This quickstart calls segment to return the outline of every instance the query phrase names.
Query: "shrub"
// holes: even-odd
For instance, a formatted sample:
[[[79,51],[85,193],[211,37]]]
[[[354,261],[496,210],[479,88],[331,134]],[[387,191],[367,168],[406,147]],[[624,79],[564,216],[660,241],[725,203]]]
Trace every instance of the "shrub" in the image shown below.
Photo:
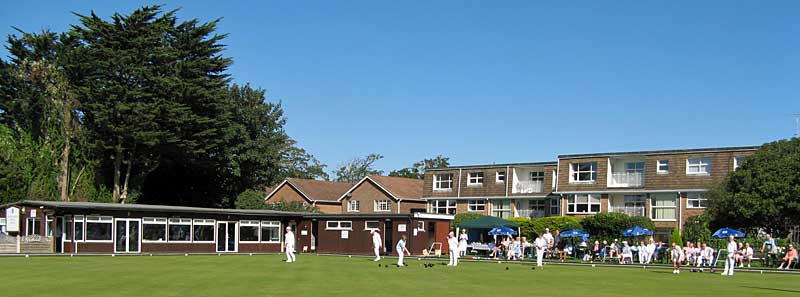
[[[592,239],[600,241],[604,240],[613,241],[613,239],[618,239],[622,236],[622,232],[628,228],[635,226],[640,226],[654,231],[655,225],[648,217],[640,216],[634,216],[632,217],[622,213],[600,213],[590,217],[586,218],[581,221],[585,231],[589,233]]]
[[[262,192],[254,190],[246,190],[238,195],[234,206],[238,209],[266,209],[268,208],[264,200],[266,194]]]
[[[574,217],[564,216],[554,216],[550,217],[544,217],[532,220],[532,236],[535,236],[539,234],[544,234],[545,228],[549,228],[553,232],[556,230],[566,231],[565,230],[577,229],[582,230],[584,229],[581,224],[579,219]]]
[[[678,228],[674,228],[671,235],[670,242],[671,243],[675,243],[679,245],[679,246],[683,246],[683,241],[681,237],[680,230],[679,232]]]
[[[635,226],[640,226],[644,228],[646,228],[653,231],[655,230],[655,225],[653,221],[648,217],[644,216],[631,216],[633,217],[629,217],[629,224],[628,228]]]
[[[507,219],[509,221],[519,224],[519,225],[521,236],[525,236],[529,238],[533,238],[537,235],[535,235],[533,220],[523,217],[516,217]]]
[[[463,222],[473,220],[481,217],[484,215],[472,213],[461,213],[455,215],[451,225],[451,231],[455,231],[456,227]]]
[[[695,242],[710,242],[712,233],[709,228],[710,218],[707,214],[701,214],[701,215],[690,217],[684,225],[684,229],[682,234],[682,238],[688,241]]]

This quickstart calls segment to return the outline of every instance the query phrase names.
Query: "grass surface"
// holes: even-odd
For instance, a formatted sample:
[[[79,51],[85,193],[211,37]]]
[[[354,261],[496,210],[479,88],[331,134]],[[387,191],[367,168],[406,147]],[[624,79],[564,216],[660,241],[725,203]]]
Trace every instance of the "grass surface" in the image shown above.
[[[685,270],[679,275],[673,275],[669,269],[654,269],[548,265],[543,269],[532,270],[530,265],[462,262],[457,268],[437,265],[433,268],[423,268],[421,260],[407,259],[408,267],[382,267],[368,258],[299,255],[296,263],[286,264],[279,255],[254,255],[196,256],[132,256],[118,257],[100,256],[64,257],[0,257],[3,287],[1,296],[283,296],[451,296],[470,297],[502,295],[535,296],[711,296],[800,296],[800,275],[743,273],[738,273],[733,277],[724,277],[716,273],[691,273]],[[385,259],[379,264],[388,265],[395,263],[396,259]]]

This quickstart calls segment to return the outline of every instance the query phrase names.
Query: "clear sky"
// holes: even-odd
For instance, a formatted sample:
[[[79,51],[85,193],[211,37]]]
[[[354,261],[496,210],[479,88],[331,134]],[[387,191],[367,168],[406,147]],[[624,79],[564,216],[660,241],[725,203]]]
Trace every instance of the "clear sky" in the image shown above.
[[[789,137],[795,132],[793,113],[800,113],[800,1],[646,1],[298,1],[158,1],[169,8],[182,8],[179,17],[207,20],[224,17],[218,31],[228,33],[226,54],[235,60],[230,72],[237,83],[247,82],[267,90],[269,100],[283,102],[288,120],[287,132],[324,163],[334,166],[354,157],[376,152],[386,156],[376,166],[387,171],[439,154],[451,157],[452,165],[556,160],[557,154],[753,145]],[[12,25],[31,32],[47,28],[60,32],[78,20],[70,12],[87,13],[92,9],[105,18],[115,11],[126,13],[147,2],[133,1],[3,1],[0,17],[0,35],[13,33]]]

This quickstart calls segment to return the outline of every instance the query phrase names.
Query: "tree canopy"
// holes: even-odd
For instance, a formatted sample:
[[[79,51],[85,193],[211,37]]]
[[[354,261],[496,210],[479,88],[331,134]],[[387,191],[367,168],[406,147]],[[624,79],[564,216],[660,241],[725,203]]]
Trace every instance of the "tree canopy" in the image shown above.
[[[353,183],[357,182],[368,175],[379,175],[383,174],[383,170],[378,170],[373,167],[375,162],[383,158],[382,155],[373,153],[363,157],[357,157],[348,162],[339,166],[334,173],[336,177],[335,180],[339,182],[344,182]]]
[[[423,179],[425,171],[429,169],[444,168],[449,166],[449,158],[441,155],[437,155],[436,157],[429,159],[424,159],[420,161],[415,163],[410,167],[394,170],[389,173],[389,176],[401,177],[419,179]]]

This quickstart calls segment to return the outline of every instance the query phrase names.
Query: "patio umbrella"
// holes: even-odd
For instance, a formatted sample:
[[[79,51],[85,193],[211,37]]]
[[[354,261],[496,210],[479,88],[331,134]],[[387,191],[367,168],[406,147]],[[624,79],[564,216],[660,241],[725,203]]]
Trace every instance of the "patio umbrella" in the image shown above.
[[[712,238],[718,239],[725,238],[730,237],[728,236],[733,236],[737,238],[742,238],[746,237],[746,233],[730,228],[722,228],[713,233]]]
[[[579,230],[575,229],[573,230],[568,230],[560,233],[559,236],[561,238],[581,238],[582,241],[588,241],[588,239],[590,235],[586,232],[582,230]],[[572,243],[573,247],[572,253],[573,257],[576,252],[576,249],[573,241]]]
[[[493,228],[487,233],[490,235],[516,235],[517,231],[511,228],[503,226],[500,226]]]
[[[644,228],[640,226],[634,226],[634,227],[627,229],[622,232],[622,235],[626,237],[633,237],[645,235],[652,235],[653,231],[646,228]]]

